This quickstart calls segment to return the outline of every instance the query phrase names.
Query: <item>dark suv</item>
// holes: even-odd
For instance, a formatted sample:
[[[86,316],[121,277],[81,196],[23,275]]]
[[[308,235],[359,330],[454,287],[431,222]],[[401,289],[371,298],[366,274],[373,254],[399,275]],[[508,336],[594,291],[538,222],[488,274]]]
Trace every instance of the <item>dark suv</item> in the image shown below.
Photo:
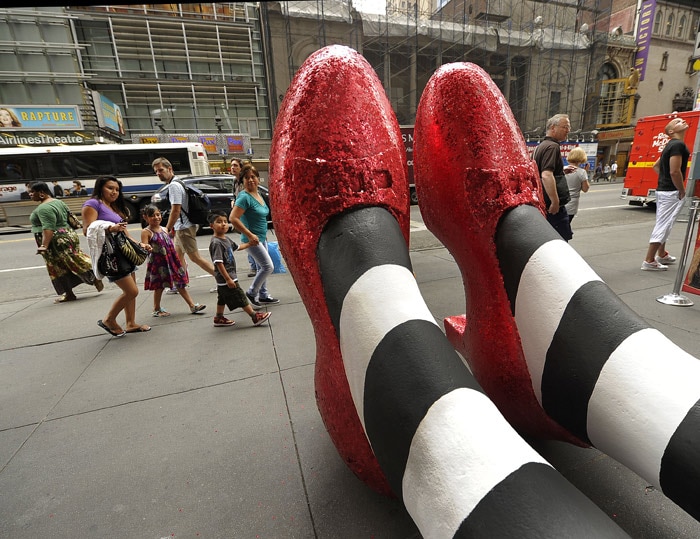
[[[211,210],[223,210],[228,217],[231,211],[231,202],[233,198],[233,182],[236,176],[225,174],[216,174],[201,176],[185,176],[180,178],[186,185],[190,185],[200,190],[207,195],[211,204]],[[167,198],[167,190],[170,184],[165,184],[151,196],[151,202],[161,210],[162,216],[161,226],[166,225],[169,217],[170,204]],[[268,189],[261,185],[258,189],[266,203],[270,208]],[[268,228],[272,229],[272,210],[268,216]],[[198,234],[206,230],[210,230],[208,226],[199,226]],[[141,218],[142,227],[148,226],[146,222]]]

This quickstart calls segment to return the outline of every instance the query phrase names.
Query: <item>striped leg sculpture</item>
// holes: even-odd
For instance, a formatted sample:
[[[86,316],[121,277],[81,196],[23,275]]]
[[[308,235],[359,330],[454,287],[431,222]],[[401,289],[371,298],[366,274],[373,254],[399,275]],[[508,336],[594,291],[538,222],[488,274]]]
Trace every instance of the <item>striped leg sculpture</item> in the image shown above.
[[[328,310],[339,340],[343,363],[355,406],[372,448],[394,492],[398,493],[424,537],[542,538],[583,537],[593,538],[626,536],[613,522],[553,469],[519,437],[485,395],[434,320],[422,298],[412,272],[408,250],[395,219],[383,208],[369,207],[345,213],[331,220],[320,237],[317,253]]]
[[[694,517],[700,520],[700,362],[650,326],[621,301],[574,250],[565,243],[533,207],[522,206],[506,213],[498,229],[496,239],[498,256],[510,305],[519,331],[534,391],[545,412],[568,430],[628,467],[657,487]]]
[[[446,319],[447,336],[468,361],[477,379],[505,416],[519,431],[535,436],[557,438],[597,447],[659,488],[695,518],[700,519],[700,363],[634,314],[542,217],[539,181],[507,103],[489,77],[478,67],[467,63],[444,66],[434,74],[420,101],[415,132],[416,189],[426,225],[450,250],[463,273],[468,315]],[[437,163],[429,155],[447,156]]]
[[[317,346],[315,379],[318,408],[339,454],[358,477],[379,491],[386,487],[400,497],[425,538],[477,537],[491,538],[601,538],[626,536],[608,517],[571,485],[522,440],[485,395],[434,320],[422,298],[412,272],[408,249],[408,190],[406,166],[398,126],[381,85],[369,64],[356,51],[335,45],[314,53],[300,68],[286,95],[273,137],[270,183],[275,225],[281,249],[312,322]]]

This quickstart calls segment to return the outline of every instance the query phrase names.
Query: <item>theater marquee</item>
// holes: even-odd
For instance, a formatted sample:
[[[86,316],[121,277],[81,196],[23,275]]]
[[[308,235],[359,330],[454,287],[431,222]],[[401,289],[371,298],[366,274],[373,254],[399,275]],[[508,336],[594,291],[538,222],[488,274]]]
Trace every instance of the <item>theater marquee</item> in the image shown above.
[[[32,105],[0,105],[0,131],[61,131],[65,130],[74,131],[83,129],[83,124],[78,106]]]

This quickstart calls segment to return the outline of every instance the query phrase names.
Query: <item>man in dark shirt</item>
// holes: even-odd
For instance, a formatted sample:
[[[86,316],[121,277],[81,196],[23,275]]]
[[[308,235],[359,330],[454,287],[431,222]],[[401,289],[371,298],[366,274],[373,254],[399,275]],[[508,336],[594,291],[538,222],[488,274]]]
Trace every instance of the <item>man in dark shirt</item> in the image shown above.
[[[658,175],[658,181],[656,193],[656,222],[650,238],[649,247],[641,269],[647,271],[660,271],[667,270],[668,264],[676,263],[676,258],[666,251],[666,242],[670,234],[676,218],[682,207],[685,194],[684,182],[688,159],[691,154],[683,141],[689,127],[683,118],[674,118],[666,125],[665,130],[670,139],[664,148],[661,155],[653,166]]]
[[[565,241],[569,241],[572,237],[571,227],[565,205],[570,199],[567,183],[564,174],[564,169],[559,142],[566,140],[571,127],[568,115],[564,114],[558,114],[547,120],[545,140],[534,150],[533,159],[538,167],[544,192],[545,203],[547,210],[547,220]]]
[[[56,198],[60,198],[64,196],[64,191],[61,185],[60,185],[58,181],[52,181],[53,185],[54,197]]]

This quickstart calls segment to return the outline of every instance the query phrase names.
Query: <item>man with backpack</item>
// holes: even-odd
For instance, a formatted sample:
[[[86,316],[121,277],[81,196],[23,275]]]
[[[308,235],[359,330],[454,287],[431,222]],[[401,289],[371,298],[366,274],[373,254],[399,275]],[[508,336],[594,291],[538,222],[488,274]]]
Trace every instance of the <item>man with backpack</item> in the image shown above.
[[[214,268],[211,262],[203,258],[199,253],[196,240],[197,225],[191,222],[187,215],[188,205],[188,197],[184,184],[174,174],[172,164],[165,157],[159,157],[153,161],[152,166],[155,173],[161,181],[169,185],[168,196],[171,206],[169,217],[165,228],[174,239],[175,249],[182,263],[186,268],[185,254],[196,264],[214,277]]]

